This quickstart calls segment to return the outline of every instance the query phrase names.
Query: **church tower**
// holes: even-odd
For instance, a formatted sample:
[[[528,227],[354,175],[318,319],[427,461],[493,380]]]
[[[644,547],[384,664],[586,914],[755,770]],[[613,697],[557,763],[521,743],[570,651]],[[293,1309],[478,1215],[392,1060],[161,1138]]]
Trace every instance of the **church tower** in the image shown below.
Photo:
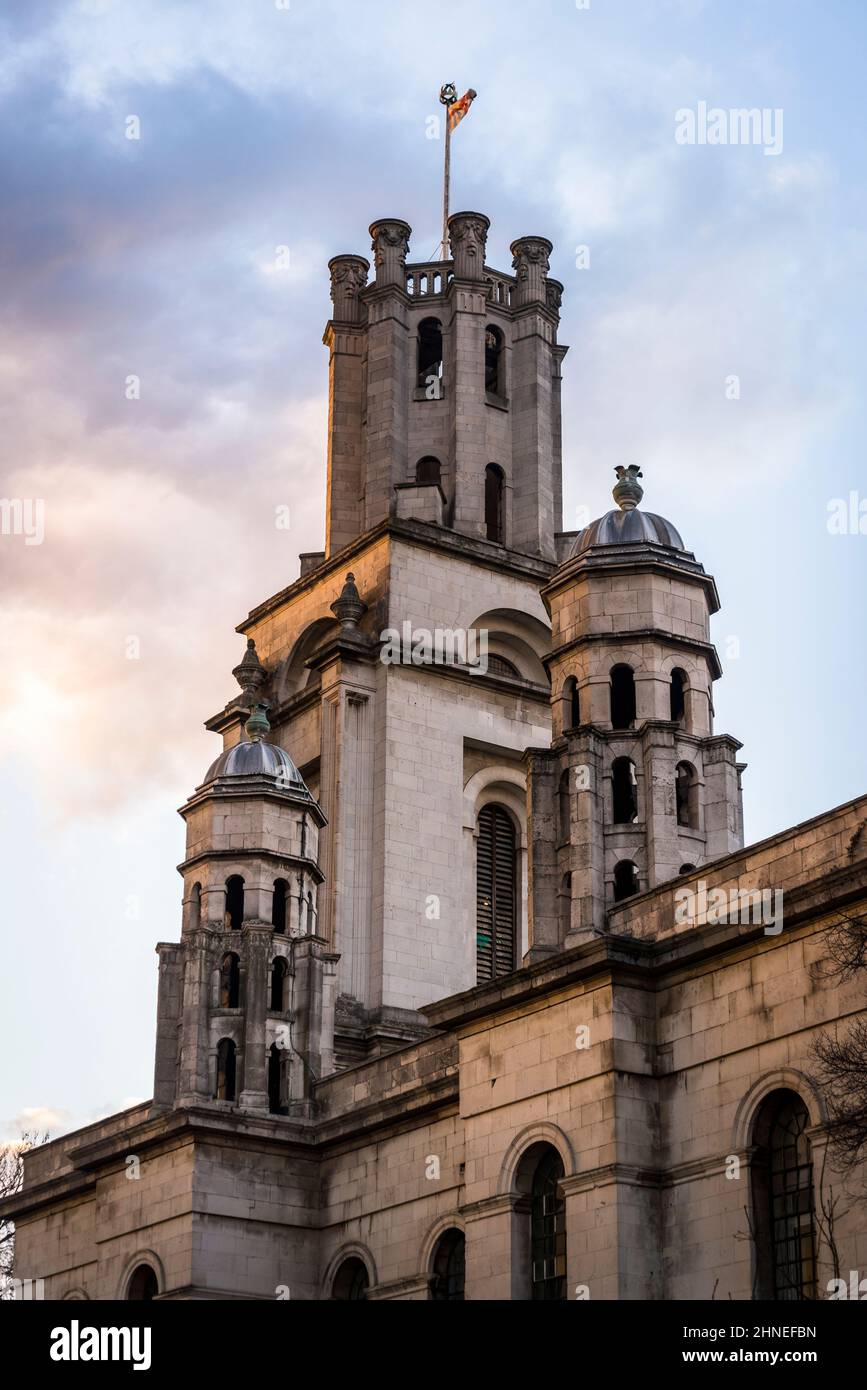
[[[728,735],[713,735],[712,685],[722,672],[709,632],[709,617],[719,609],[716,587],[668,520],[638,508],[643,494],[638,467],[617,468],[616,507],[578,534],[571,553],[542,591],[553,627],[550,670],[554,741],[549,749],[529,751],[530,781],[532,959],[575,944],[604,928],[608,907],[738,849],[743,845],[740,744]]]
[[[524,237],[512,243],[514,277],[494,271],[485,262],[489,218],[474,212],[460,212],[448,219],[452,261],[406,264],[411,227],[399,219],[381,219],[370,226],[376,278],[368,286],[369,261],[358,255],[340,255],[331,260],[333,315],[323,338],[330,351],[329,443],[326,555],[331,555],[388,517],[415,518],[549,560],[555,559],[554,535],[561,527],[560,365],[567,350],[556,341],[562,285],[548,276],[551,243],[542,237]]]
[[[245,739],[222,753],[182,811],[187,827],[187,856],[180,868],[185,883],[181,944],[161,944],[154,1102],[157,1107],[214,1103],[256,1113],[302,1114],[314,1081],[331,1071],[335,961],[317,931],[317,893],[323,877],[318,863],[318,837],[326,820],[286,751],[266,740],[270,729],[264,706],[258,703],[245,724]],[[255,656],[250,649],[241,669],[247,678],[255,668]]]
[[[254,609],[238,629],[248,641],[248,673],[238,667],[238,680],[255,679],[255,700],[267,700],[272,742],[290,757],[326,820],[319,835],[316,931],[336,969],[334,1048],[338,1068],[428,1032],[422,1007],[519,966],[528,947],[525,747],[550,740],[550,700],[544,661],[551,635],[540,592],[555,570],[561,509],[560,371],[566,348],[557,342],[562,285],[549,275],[550,241],[529,235],[512,242],[512,274],[486,264],[488,218],[464,211],[449,218],[450,259],[430,262],[408,261],[410,226],[399,218],[378,219],[371,225],[372,259],[346,253],[330,260],[332,314],[323,336],[330,355],[326,546],[301,555],[301,577]],[[490,906],[477,865],[497,839],[499,874],[508,887],[497,897],[496,952],[476,921]],[[207,722],[228,750],[242,740],[251,700],[235,698]],[[243,1086],[261,1104],[262,1077]]]

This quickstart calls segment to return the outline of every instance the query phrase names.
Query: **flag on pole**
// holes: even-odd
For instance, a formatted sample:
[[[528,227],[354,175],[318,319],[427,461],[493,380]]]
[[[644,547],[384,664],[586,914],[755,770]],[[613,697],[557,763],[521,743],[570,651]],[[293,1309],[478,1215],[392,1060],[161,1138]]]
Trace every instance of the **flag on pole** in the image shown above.
[[[477,94],[473,88],[469,90],[458,100],[448,106],[448,123],[449,131],[453,131],[462,120],[469,110],[472,103]]]

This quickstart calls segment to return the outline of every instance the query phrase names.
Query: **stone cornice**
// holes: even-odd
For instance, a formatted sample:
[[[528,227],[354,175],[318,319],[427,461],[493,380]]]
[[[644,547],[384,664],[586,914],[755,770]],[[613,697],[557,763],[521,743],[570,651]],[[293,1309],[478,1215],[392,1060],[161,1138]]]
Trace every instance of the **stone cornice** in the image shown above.
[[[714,645],[654,627],[625,629],[613,632],[585,632],[565,643],[560,644],[541,658],[547,671],[553,661],[579,648],[596,643],[604,643],[610,645],[628,645],[636,641],[647,640],[657,641],[665,645],[705,656],[711,669],[713,679],[719,679],[723,673],[718,654]]]
[[[341,572],[352,559],[385,539],[402,540],[425,549],[459,555],[471,564],[480,563],[487,569],[527,578],[541,585],[554,573],[555,563],[536,556],[513,550],[478,537],[473,537],[430,523],[389,519],[368,530],[316,567],[250,611],[246,619],[235,630],[243,634],[280,609],[293,598],[318,586],[324,578],[336,572]]]
[[[294,869],[300,869],[307,873],[319,883],[323,882],[325,877],[317,862],[309,858],[280,852],[263,847],[241,848],[234,847],[225,849],[208,849],[188,858],[177,866],[178,872],[183,873],[201,863],[217,860],[237,860],[249,858],[260,858],[280,866],[290,865]]]

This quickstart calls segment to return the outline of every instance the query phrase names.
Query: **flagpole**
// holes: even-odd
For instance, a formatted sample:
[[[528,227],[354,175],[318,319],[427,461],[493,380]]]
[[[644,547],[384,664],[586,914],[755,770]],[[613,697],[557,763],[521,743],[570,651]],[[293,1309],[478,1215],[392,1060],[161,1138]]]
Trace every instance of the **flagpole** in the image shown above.
[[[441,253],[441,259],[444,261],[448,259],[448,229],[449,207],[450,163],[450,151],[451,129],[449,114],[447,107],[446,115],[444,174],[443,213],[443,223]]]
[[[441,247],[441,260],[446,261],[448,257],[448,226],[449,204],[450,166],[450,143],[451,135],[450,108],[457,98],[457,89],[453,83],[446,83],[441,89],[439,98],[445,109],[445,139],[444,162],[443,207],[443,223]]]

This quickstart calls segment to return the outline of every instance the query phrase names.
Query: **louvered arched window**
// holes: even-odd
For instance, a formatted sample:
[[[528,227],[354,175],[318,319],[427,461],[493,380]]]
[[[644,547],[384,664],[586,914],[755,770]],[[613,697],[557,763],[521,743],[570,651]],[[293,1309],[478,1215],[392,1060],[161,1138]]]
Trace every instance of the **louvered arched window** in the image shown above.
[[[517,847],[514,823],[506,810],[499,805],[487,805],[480,812],[477,846],[477,981],[482,983],[510,973],[516,968]]]

